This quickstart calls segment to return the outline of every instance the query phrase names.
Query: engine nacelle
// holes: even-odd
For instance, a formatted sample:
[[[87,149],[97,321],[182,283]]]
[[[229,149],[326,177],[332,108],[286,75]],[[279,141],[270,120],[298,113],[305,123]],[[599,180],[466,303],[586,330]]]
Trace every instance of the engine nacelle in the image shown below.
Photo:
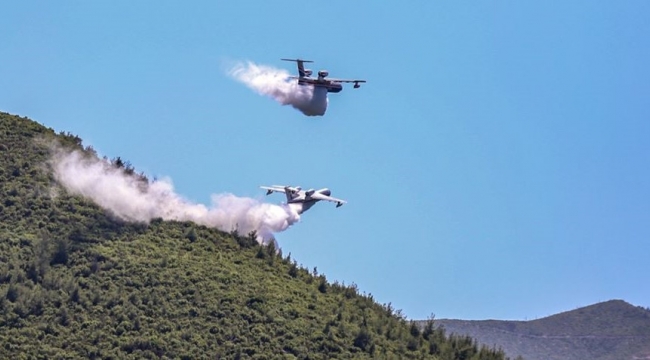
[[[305,76],[311,76],[313,72],[311,69],[306,69],[304,70]]]
[[[328,76],[329,74],[329,72],[325,70],[322,70],[318,72],[318,76],[323,78]]]
[[[326,188],[324,188],[317,191],[320,192],[318,193],[328,196],[332,195],[331,194],[331,193],[330,189]]]
[[[312,196],[315,192],[315,190],[313,189],[311,189],[307,191],[306,192],[305,194],[307,198],[311,197],[311,194]]]

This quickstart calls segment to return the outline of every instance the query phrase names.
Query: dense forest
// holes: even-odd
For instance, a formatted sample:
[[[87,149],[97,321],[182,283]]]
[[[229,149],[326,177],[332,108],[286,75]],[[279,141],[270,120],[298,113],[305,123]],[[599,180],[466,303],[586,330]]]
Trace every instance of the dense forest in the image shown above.
[[[506,359],[501,350],[480,346],[469,336],[448,335],[431,321],[422,327],[409,322],[389,304],[378,304],[371,295],[361,294],[355,285],[330,282],[315,269],[306,269],[274,247],[258,245],[254,234],[228,233],[187,222],[155,220],[147,224],[120,221],[85,198],[68,194],[54,179],[50,161],[54,146],[83,151],[89,157],[97,157],[92,148],[83,146],[80,138],[69,133],[58,133],[26,118],[0,112],[0,358],[148,358],[319,359],[342,358],[415,359]],[[149,180],[123,159],[105,160],[146,185]]]

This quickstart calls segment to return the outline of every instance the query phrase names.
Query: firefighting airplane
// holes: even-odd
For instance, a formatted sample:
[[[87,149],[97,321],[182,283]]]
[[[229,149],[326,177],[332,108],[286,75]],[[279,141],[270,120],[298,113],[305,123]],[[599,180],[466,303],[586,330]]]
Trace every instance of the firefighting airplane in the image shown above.
[[[298,84],[301,85],[314,85],[313,86],[326,88],[328,92],[337,93],[342,90],[342,83],[354,83],[354,89],[361,87],[360,83],[365,83],[365,80],[353,79],[355,80],[347,79],[337,79],[333,78],[325,79],[330,73],[326,70],[322,70],[318,71],[318,78],[311,78],[312,70],[304,68],[304,63],[312,63],[314,61],[298,59],[287,59],[283,58],[282,61],[291,61],[297,63],[298,71],[299,76],[290,76],[294,79],[298,79]]]
[[[287,203],[291,206],[300,214],[309,209],[317,202],[322,200],[326,201],[335,202],[337,208],[346,203],[347,201],[331,197],[331,192],[329,189],[325,188],[318,190],[311,189],[306,191],[301,189],[299,186],[295,187],[278,185],[274,185],[269,187],[265,186],[261,186],[260,188],[267,190],[266,195],[269,195],[274,192],[280,192],[285,193],[287,199]]]

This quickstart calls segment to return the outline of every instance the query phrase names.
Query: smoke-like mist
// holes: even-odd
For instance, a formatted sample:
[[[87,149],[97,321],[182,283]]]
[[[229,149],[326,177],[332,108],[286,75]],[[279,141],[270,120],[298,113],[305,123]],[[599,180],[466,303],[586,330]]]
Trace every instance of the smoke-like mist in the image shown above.
[[[244,63],[238,63],[230,69],[229,74],[234,78],[260,94],[271,97],[283,105],[290,105],[308,116],[323,116],[328,106],[327,89],[320,87],[298,85],[297,80],[289,78],[290,74],[287,71],[267,66],[255,64],[251,62]]]
[[[258,202],[256,199],[238,197],[231,194],[212,195],[212,203],[210,207],[189,202],[174,192],[173,185],[169,179],[157,180],[148,184],[138,176],[125,174],[125,170],[112,165],[107,161],[88,156],[78,151],[70,152],[56,150],[52,162],[55,177],[69,192],[87,197],[119,218],[128,221],[147,222],[155,218],[162,218],[167,220],[190,221],[229,232],[235,230],[244,236],[252,231],[257,231],[259,242],[265,244],[274,240],[273,234],[285,230],[300,219],[298,213],[290,207]]]

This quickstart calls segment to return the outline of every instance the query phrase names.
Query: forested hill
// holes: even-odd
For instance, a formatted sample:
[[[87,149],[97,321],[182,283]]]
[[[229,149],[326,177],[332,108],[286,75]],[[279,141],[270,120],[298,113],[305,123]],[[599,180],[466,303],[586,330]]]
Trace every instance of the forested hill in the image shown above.
[[[88,200],[69,194],[55,182],[49,161],[53,144],[83,151],[80,138],[71,134],[57,133],[25,118],[0,112],[0,358],[100,358],[104,359],[141,358],[329,359],[334,358],[437,359],[505,359],[503,352],[477,346],[471,338],[464,336],[447,337],[444,332],[430,325],[423,330],[409,323],[389,306],[377,304],[370,295],[359,294],[355,286],[327,282],[325,276],[302,268],[271,246],[263,248],[251,237],[234,233],[227,233],[186,222],[153,221],[149,224],[118,221]],[[91,149],[84,149],[88,156],[96,156]]]
[[[476,321],[438,319],[437,325],[445,327],[448,332],[475,337],[480,343],[500,346],[510,356],[522,355],[528,360],[581,360],[585,359],[604,360],[635,360],[650,359],[650,310],[635,306],[620,300],[612,300],[530,321],[500,321],[496,320]]]

